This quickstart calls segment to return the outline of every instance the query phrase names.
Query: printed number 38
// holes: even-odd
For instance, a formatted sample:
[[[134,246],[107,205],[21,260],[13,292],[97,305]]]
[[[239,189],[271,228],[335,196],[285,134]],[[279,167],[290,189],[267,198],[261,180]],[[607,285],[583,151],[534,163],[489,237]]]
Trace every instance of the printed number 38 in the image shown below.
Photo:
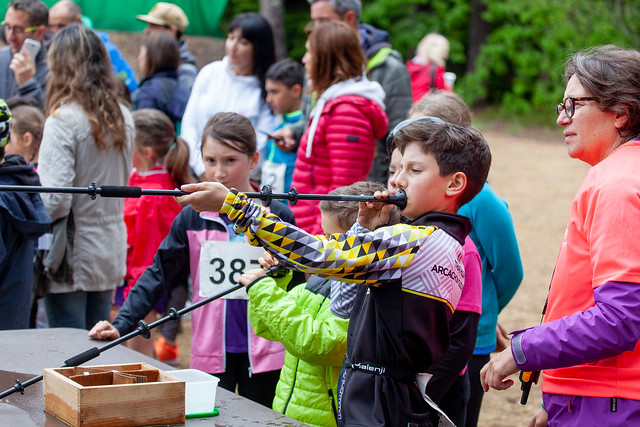
[[[228,274],[230,282],[235,285],[240,276],[244,273],[246,266],[245,260],[238,258],[232,259],[227,268],[223,259],[219,258],[213,258],[209,263],[214,266],[213,276],[209,276],[209,280],[215,285],[219,285],[224,282]],[[251,260],[249,264],[258,264],[258,260]]]

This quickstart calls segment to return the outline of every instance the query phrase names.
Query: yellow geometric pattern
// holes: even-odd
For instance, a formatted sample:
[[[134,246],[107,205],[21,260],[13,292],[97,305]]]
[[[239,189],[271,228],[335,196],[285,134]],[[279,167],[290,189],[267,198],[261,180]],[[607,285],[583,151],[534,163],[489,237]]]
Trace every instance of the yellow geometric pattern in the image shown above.
[[[409,266],[423,241],[437,228],[432,226],[415,226],[400,224],[384,227],[366,233],[325,236],[316,236],[282,221],[275,215],[268,213],[262,206],[247,199],[244,194],[231,189],[220,212],[227,215],[235,223],[234,229],[247,235],[251,244],[255,246],[262,246],[275,256],[282,264],[307,273],[330,277],[346,282],[373,284],[401,278],[401,268]]]

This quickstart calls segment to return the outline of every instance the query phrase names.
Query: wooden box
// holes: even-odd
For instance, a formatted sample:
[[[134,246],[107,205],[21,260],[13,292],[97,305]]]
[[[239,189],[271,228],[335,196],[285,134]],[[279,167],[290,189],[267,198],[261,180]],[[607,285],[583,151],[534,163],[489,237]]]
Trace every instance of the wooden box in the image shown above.
[[[133,364],[90,366],[44,369],[44,382],[45,410],[65,422],[73,426],[133,426],[166,424],[185,424],[185,382],[146,363]]]

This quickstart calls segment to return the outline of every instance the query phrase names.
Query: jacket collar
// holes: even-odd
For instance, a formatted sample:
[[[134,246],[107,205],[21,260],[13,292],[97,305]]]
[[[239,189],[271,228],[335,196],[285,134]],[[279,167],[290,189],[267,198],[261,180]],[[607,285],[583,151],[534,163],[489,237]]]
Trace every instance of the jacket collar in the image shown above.
[[[445,212],[435,211],[427,213],[411,222],[408,222],[412,225],[435,226],[441,229],[458,241],[462,245],[464,244],[466,236],[468,235],[472,228],[470,220],[466,217],[459,215]]]

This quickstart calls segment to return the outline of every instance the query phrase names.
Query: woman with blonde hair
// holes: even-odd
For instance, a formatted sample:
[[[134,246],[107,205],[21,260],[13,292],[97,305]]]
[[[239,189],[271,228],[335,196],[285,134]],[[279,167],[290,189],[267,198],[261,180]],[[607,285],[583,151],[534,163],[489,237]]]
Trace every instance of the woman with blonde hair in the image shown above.
[[[299,146],[291,185],[302,193],[326,194],[333,189],[366,179],[373,162],[376,140],[386,134],[388,120],[384,110],[384,91],[378,82],[369,81],[363,73],[365,58],[356,33],[347,25],[341,22],[328,22],[313,27],[306,43],[307,52],[302,59],[310,82],[310,91],[316,93],[317,101],[310,117],[310,123]],[[322,234],[318,201],[301,201],[291,208],[300,227],[313,234]]]
[[[416,57],[407,61],[406,66],[410,76],[414,103],[418,102],[424,95],[431,91],[438,90],[452,91],[452,87],[447,84],[445,80],[446,62],[449,56],[449,52],[450,48],[448,40],[442,35],[435,33],[429,33],[421,40],[416,49]]]
[[[60,30],[50,42],[47,61],[50,71],[46,97],[47,118],[45,123],[38,171],[43,185],[63,187],[86,186],[92,183],[114,185],[126,185],[131,167],[134,142],[134,123],[130,111],[119,101],[108,55],[100,37],[93,31],[77,23]],[[46,284],[45,305],[49,326],[89,328],[99,320],[108,318],[113,290],[123,282],[126,265],[126,231],[123,215],[123,198],[99,198],[93,200],[85,195],[59,194],[42,194],[43,201],[54,223],[54,239],[45,266],[49,272]]]

